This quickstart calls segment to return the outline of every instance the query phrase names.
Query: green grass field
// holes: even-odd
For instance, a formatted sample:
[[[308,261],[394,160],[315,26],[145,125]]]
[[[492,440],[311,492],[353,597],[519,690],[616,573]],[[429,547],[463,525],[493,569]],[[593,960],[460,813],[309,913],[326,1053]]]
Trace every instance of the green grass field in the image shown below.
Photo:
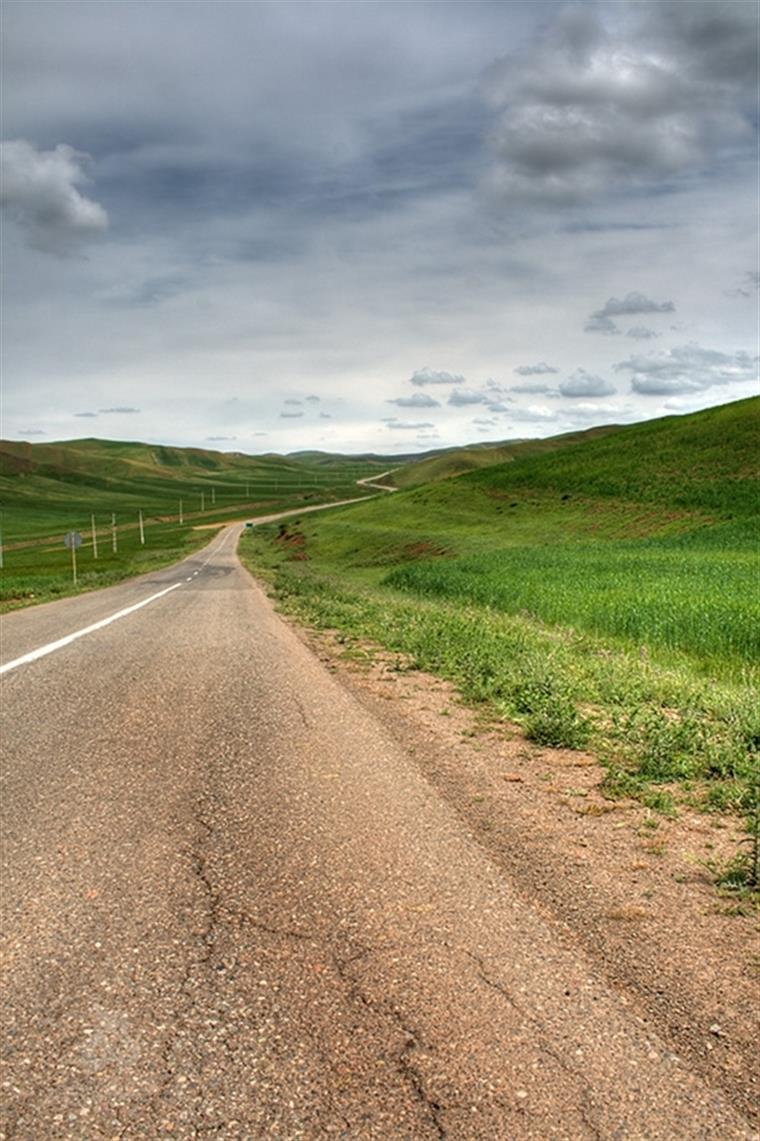
[[[107,585],[180,559],[209,540],[209,532],[195,529],[201,524],[262,514],[359,495],[355,480],[383,469],[374,464],[318,455],[303,461],[274,456],[248,457],[208,451],[84,439],[59,445],[0,444],[0,501],[4,566],[0,572],[0,607],[7,609]],[[73,587],[71,556],[62,543],[65,532],[80,531],[84,543],[78,555],[78,585]],[[145,543],[140,542],[139,514],[143,515]],[[112,520],[115,516],[117,551],[113,550]],[[96,528],[97,560],[92,541],[93,522]]]
[[[522,722],[528,735],[540,743],[593,748],[609,765],[609,792],[635,792],[668,807],[676,795],[715,811],[748,809],[757,781],[760,744],[760,547],[760,400],[754,399],[687,416],[632,426],[423,486],[245,538],[241,550],[251,566],[270,580],[283,605],[312,623],[341,630],[346,636],[374,640],[455,681],[470,700],[486,702],[495,714]]]

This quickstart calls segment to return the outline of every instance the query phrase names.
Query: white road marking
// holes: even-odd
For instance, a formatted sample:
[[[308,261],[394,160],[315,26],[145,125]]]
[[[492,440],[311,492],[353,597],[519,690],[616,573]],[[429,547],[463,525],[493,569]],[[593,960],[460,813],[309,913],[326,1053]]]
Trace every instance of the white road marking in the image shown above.
[[[171,586],[139,602],[95,623],[6,663],[0,667],[0,675],[8,672],[24,664],[30,663],[57,650],[62,648],[79,638],[96,631],[132,613],[174,590],[181,587],[182,583],[176,583]]]

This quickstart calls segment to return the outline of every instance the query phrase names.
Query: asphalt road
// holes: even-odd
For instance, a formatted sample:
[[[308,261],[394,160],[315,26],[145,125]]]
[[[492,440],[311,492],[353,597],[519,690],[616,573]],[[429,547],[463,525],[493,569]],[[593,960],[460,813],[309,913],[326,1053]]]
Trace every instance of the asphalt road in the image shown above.
[[[111,589],[11,614],[2,623],[2,661],[8,663],[162,592],[152,603],[2,674],[3,757],[3,1138],[375,1138],[380,1139],[751,1138],[750,1125],[670,1051],[639,1012],[600,976],[551,915],[526,905],[404,753],[276,615],[233,554],[239,527],[223,530],[205,551],[178,566]]]

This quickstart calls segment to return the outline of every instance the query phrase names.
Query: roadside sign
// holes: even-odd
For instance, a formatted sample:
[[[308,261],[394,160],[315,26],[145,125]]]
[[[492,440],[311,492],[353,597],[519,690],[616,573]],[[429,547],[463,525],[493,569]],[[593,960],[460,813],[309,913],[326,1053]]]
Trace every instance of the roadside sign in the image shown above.
[[[64,537],[64,544],[67,549],[75,550],[80,548],[83,541],[81,533],[77,531],[68,531]]]

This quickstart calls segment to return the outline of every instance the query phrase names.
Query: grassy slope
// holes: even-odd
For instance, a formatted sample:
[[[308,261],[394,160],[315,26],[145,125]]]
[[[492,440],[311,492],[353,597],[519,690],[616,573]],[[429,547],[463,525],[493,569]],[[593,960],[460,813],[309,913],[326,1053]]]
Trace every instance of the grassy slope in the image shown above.
[[[632,426],[539,456],[523,458],[309,520],[268,542],[262,537],[246,541],[244,556],[273,580],[286,605],[313,621],[383,642],[457,681],[465,693],[523,721],[537,741],[580,745],[589,740],[608,760],[621,788],[633,781],[707,780],[706,802],[717,808],[741,801],[755,772],[760,733],[752,661],[759,622],[756,593],[760,400],[754,399],[691,415]],[[638,617],[627,630],[624,621],[635,611]]]

